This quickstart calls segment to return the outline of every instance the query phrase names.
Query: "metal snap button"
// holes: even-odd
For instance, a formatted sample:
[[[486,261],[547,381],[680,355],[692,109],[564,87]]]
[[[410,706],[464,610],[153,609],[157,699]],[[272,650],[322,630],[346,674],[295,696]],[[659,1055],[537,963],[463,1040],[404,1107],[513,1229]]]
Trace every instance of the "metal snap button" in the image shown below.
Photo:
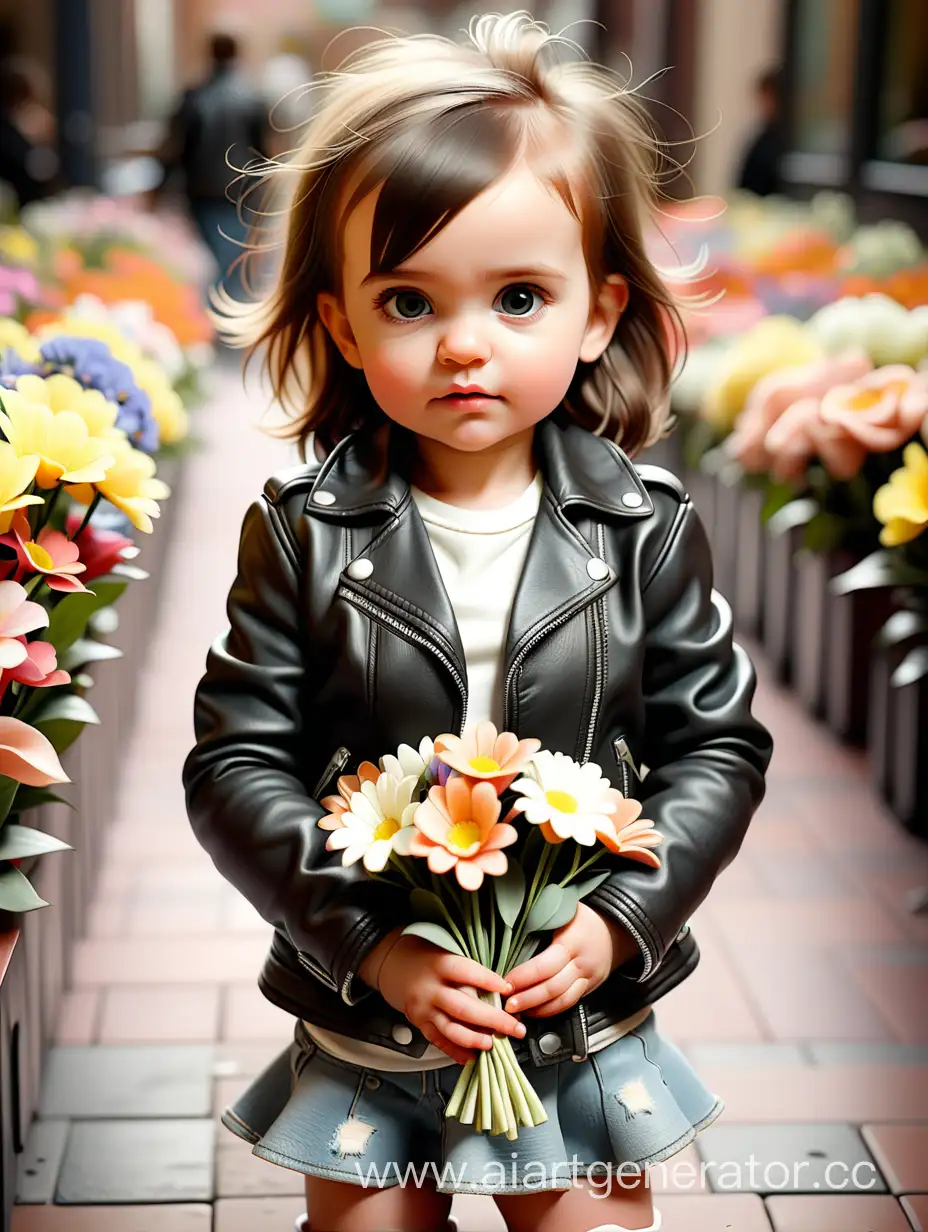
[[[546,1055],[552,1055],[558,1051],[562,1046],[562,1041],[559,1035],[553,1032],[549,1032],[541,1036],[538,1042],[539,1049]]]
[[[365,1079],[365,1086],[371,1090],[375,1090],[379,1088],[381,1084],[381,1080],[375,1075],[368,1074]]]
[[[313,502],[322,506],[332,506],[336,500],[335,494],[325,490],[320,490],[313,493],[312,498]]]
[[[392,1029],[392,1036],[395,1042],[401,1045],[407,1045],[412,1042],[413,1034],[409,1026],[402,1024],[397,1024]]]
[[[644,500],[641,494],[637,492],[628,492],[623,495],[622,500],[623,504],[630,508],[637,508],[643,505]]]
[[[372,560],[361,558],[350,563],[347,569],[347,573],[350,578],[361,581],[367,579],[372,575],[374,568]]]
[[[592,558],[587,563],[587,571],[590,578],[597,581],[606,579],[609,575],[610,570],[608,564],[603,560],[599,558]]]

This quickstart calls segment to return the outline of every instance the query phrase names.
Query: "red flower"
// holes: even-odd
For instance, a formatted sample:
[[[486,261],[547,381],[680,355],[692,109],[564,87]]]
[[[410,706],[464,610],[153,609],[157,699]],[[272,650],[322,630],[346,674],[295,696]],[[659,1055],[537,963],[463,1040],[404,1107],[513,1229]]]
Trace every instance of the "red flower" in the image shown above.
[[[93,527],[89,524],[75,540],[80,552],[80,559],[87,566],[82,580],[89,584],[92,580],[110,573],[115,565],[138,554],[138,549],[132,540],[115,532]],[[73,536],[79,527],[83,514],[70,514],[67,520],[67,533]]]

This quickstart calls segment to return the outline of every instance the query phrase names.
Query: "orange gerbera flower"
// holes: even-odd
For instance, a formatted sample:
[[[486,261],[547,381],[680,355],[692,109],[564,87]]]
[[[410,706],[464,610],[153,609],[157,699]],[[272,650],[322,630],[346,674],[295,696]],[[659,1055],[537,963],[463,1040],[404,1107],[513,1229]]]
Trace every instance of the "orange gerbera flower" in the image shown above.
[[[606,825],[597,825],[596,836],[611,852],[658,869],[661,862],[651,849],[663,843],[663,835],[655,829],[651,821],[640,818],[642,806],[639,801],[625,798],[619,791],[612,789],[609,794],[615,804],[615,811],[608,817]]]
[[[414,815],[413,824],[397,836],[395,847],[397,854],[425,857],[431,872],[442,875],[453,868],[461,888],[471,891],[479,889],[485,875],[500,876],[506,872],[509,862],[501,849],[514,843],[519,835],[514,827],[498,820],[501,806],[493,784],[489,782],[474,783],[463,777],[451,777],[444,787],[432,786],[426,801],[421,804]]]
[[[368,781],[376,783],[381,773],[378,767],[366,760],[359,766],[357,775],[342,775],[337,781],[338,794],[324,797],[320,802],[323,808],[327,809],[327,813],[317,821],[317,826],[324,830],[334,830],[343,826],[342,817],[349,810],[352,793],[360,792],[362,783]]]
[[[440,735],[435,742],[435,753],[443,763],[469,779],[491,782],[498,794],[508,788],[515,779],[526,770],[529,760],[541,747],[540,740],[533,738],[520,740],[511,732],[498,733],[495,724],[486,720],[465,731],[462,737],[450,734]]]

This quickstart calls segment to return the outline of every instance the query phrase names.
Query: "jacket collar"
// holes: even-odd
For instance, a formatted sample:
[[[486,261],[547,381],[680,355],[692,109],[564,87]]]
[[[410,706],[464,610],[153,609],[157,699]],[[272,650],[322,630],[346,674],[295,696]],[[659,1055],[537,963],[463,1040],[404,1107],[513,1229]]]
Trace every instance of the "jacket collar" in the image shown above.
[[[591,512],[607,518],[642,518],[653,513],[652,501],[634,466],[616,444],[561,419],[556,413],[539,424],[536,435],[539,462],[549,493],[561,511]],[[323,463],[307,500],[307,511],[336,520],[395,516],[409,498],[408,472],[412,454],[412,437],[389,423],[370,433],[353,433],[340,442]]]

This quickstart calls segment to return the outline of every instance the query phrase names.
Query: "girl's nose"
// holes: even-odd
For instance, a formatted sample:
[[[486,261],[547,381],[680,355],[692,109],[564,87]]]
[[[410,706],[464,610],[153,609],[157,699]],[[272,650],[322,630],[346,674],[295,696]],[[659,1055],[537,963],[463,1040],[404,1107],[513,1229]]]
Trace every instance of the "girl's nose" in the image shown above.
[[[441,363],[462,367],[488,362],[490,356],[490,346],[483,331],[479,330],[473,321],[463,319],[451,323],[440,338],[437,350],[437,359]]]

